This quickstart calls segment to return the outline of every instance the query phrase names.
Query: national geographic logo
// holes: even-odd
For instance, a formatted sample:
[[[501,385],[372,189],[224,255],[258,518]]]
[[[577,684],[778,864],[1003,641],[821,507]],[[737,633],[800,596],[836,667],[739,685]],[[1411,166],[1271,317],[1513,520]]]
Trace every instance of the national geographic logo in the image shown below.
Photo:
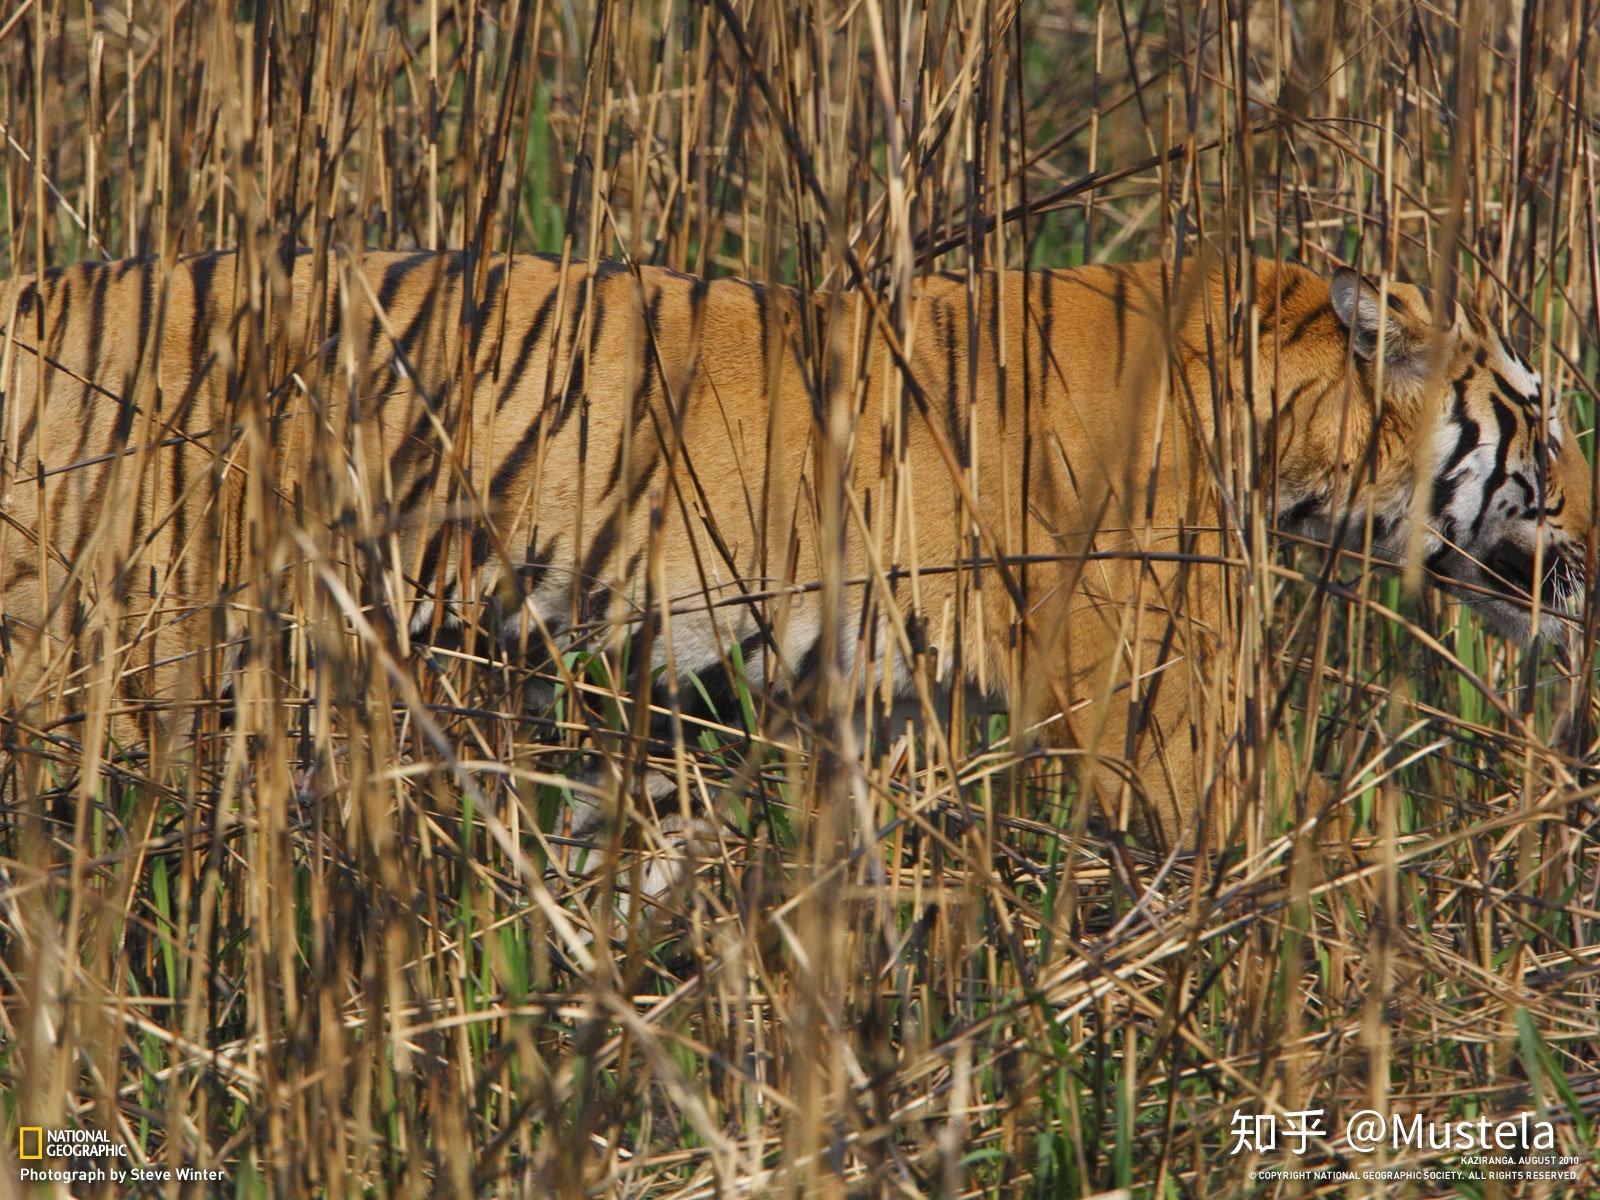
[[[128,1154],[127,1146],[112,1141],[107,1131],[94,1129],[48,1129],[38,1126],[20,1126],[17,1132],[18,1159],[25,1162],[58,1159],[126,1158]]]

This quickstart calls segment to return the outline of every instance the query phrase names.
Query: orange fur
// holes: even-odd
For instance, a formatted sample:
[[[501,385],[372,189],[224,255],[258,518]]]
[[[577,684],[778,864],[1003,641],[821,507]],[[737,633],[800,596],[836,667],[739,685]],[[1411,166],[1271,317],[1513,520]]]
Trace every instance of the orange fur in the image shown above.
[[[1274,508],[1298,528],[1359,543],[1370,511],[1384,555],[1406,547],[1419,465],[1432,496],[1471,426],[1488,435],[1463,461],[1491,488],[1494,456],[1533,472],[1544,441],[1537,409],[1502,395],[1514,361],[1479,315],[1460,310],[1440,337],[1421,291],[1395,284],[1386,302],[1357,280],[1335,285],[1302,267],[1259,265],[1253,281],[1258,352],[1251,364],[1211,353],[1239,314],[1239,280],[1192,262],[1179,279],[1158,264],[1019,274],[921,279],[894,347],[859,294],[808,307],[790,290],[607,264],[595,271],[542,258],[492,259],[477,312],[463,315],[463,255],[375,254],[330,265],[330,291],[313,296],[314,260],[303,254],[272,294],[237,276],[232,254],[185,259],[163,274],[151,263],[80,265],[23,287],[8,332],[4,529],[0,529],[0,600],[11,638],[3,696],[19,710],[60,689],[75,708],[91,685],[160,705],[213,691],[230,661],[207,652],[220,628],[243,640],[257,602],[239,568],[269,552],[283,569],[296,551],[249,523],[250,496],[287,511],[306,488],[349,489],[356,518],[386,532],[385,581],[367,581],[418,634],[494,600],[506,640],[527,646],[638,626],[648,600],[656,608],[652,652],[682,673],[722,670],[737,642],[756,682],[798,692],[831,644],[844,678],[903,699],[938,695],[954,678],[1001,701],[1049,742],[1096,750],[1102,809],[1173,841],[1194,838],[1198,811],[1236,750],[1194,739],[1241,725],[1234,608],[1250,583],[1237,530],[1252,469],[1275,481]],[[1563,435],[1544,474],[1543,522],[1494,510],[1472,544],[1541,552],[1581,580],[1590,519],[1587,463]],[[824,524],[838,511],[838,621],[824,638]],[[1383,402],[1363,320],[1386,311]],[[1476,569],[1427,542],[1431,561],[1471,595]],[[73,623],[120,630],[117,646],[74,647]],[[331,432],[352,450],[348,463],[321,461]],[[830,491],[835,450],[846,453],[848,488]],[[247,310],[271,294],[277,317],[265,325]],[[357,380],[358,405],[344,403],[345,378]],[[1515,613],[1482,602],[1514,629]]]

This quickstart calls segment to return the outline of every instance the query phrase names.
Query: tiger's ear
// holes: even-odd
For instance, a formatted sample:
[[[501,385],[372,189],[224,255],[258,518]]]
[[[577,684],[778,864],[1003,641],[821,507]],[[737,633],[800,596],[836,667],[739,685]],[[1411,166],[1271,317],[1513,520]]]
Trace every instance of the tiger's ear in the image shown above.
[[[1472,299],[1472,305],[1479,316],[1492,325],[1495,321],[1498,311],[1499,289],[1494,280],[1486,274],[1482,274],[1477,280]]]
[[[1347,267],[1336,270],[1330,281],[1330,293],[1333,312],[1342,327],[1353,334],[1353,348],[1357,357],[1364,360],[1370,359],[1376,351],[1382,305],[1377,290],[1357,272]],[[1398,333],[1397,322],[1391,320],[1386,331],[1386,342]]]
[[[1386,305],[1376,286],[1353,270],[1342,268],[1335,272],[1330,281],[1331,306],[1338,321],[1351,336],[1352,348],[1357,360],[1371,361],[1378,346],[1380,319],[1383,323],[1384,365],[1389,377],[1397,380],[1410,377],[1425,368],[1431,336],[1431,321],[1416,314],[1412,306],[1421,305],[1420,295],[1406,285],[1394,285],[1389,291]],[[1409,307],[1406,296],[1413,297]]]

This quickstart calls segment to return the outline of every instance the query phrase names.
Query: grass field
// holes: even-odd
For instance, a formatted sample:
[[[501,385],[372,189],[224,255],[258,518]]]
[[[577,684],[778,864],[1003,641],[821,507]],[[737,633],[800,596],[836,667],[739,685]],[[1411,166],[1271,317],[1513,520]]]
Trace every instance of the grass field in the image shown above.
[[[548,703],[524,704],[525,668],[473,646],[398,654],[367,637],[316,564],[358,562],[358,534],[317,496],[264,519],[239,585],[288,599],[263,615],[231,696],[199,707],[193,748],[170,757],[110,737],[112,693],[63,683],[42,720],[8,721],[0,767],[0,1197],[19,1186],[19,1127],[103,1129],[136,1166],[220,1168],[222,1181],[85,1187],[249,1196],[987,1196],[1600,1195],[1600,825],[1593,610],[1577,655],[1513,646],[1398,571],[1265,540],[1260,480],[1233,471],[1250,584],[1240,590],[1237,676],[1261,703],[1197,735],[1223,759],[1273,734],[1352,811],[1359,852],[1312,846],[1259,773],[1224,770],[1244,819],[1232,853],[1170,856],[1093,829],[1076,797],[1080,756],[1014,744],[1004,716],[958,716],[942,731],[869,722],[860,767],[769,699],[738,690],[711,721],[685,723],[675,758],[735,812],[716,854],[654,911],[592,931],[653,835],[641,815],[574,876],[552,868],[549,840],[595,752],[589,731],[627,724],[627,637],[568,654]],[[1599,14],[1590,0],[1430,4],[724,0],[141,3],[11,0],[0,11],[0,276],[78,261],[244,246],[262,262],[286,240],[334,257],[382,247],[466,247],[622,258],[697,273],[902,296],[916,274],[1167,257],[1203,238],[1216,248],[1481,290],[1560,402],[1591,460],[1600,367]],[[1576,1181],[1267,1179],[1256,1168],[1447,1168],[1460,1154],[1426,1147],[1357,1155],[1343,1140],[1345,1117],[1361,1109],[1444,1122],[1531,1111],[1576,1162]],[[1303,1154],[1233,1152],[1235,1112],[1277,1117],[1323,1111]],[[818,712],[865,703],[827,679]],[[282,385],[264,355],[241,395]]]

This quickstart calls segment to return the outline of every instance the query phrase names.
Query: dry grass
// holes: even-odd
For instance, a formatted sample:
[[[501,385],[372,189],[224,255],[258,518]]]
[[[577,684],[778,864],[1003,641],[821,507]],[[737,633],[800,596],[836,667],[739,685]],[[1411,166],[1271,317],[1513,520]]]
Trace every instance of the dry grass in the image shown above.
[[[1349,798],[1373,847],[1366,862],[1323,858],[1289,835],[1292,818],[1247,795],[1249,838],[1225,861],[1113,854],[1072,802],[1074,761],[1011,751],[1004,720],[959,719],[946,740],[878,728],[858,773],[762,702],[683,735],[697,790],[733,784],[749,815],[669,916],[623,927],[614,945],[581,934],[597,898],[627,868],[635,829],[588,878],[564,882],[543,869],[586,721],[619,719],[617,646],[575,659],[561,700],[529,711],[516,666],[466,651],[395,657],[359,635],[336,574],[293,566],[285,610],[264,617],[230,717],[215,703],[200,715],[200,739],[181,762],[82,743],[108,695],[75,691],[56,698],[56,724],[10,732],[0,765],[0,1090],[8,1123],[109,1129],[136,1161],[226,1166],[239,1195],[1086,1195],[1123,1186],[1156,1196],[1291,1194],[1299,1184],[1250,1182],[1248,1155],[1229,1156],[1233,1110],[1370,1108],[1451,1117],[1546,1111],[1595,1191],[1593,1123],[1600,1107],[1596,699],[1591,648],[1576,667],[1491,637],[1438,595],[1350,564],[1336,597],[1307,584],[1321,558],[1252,539],[1239,674],[1306,769]],[[1421,279],[1456,269],[1500,294],[1508,327],[1567,405],[1591,452],[1600,332],[1595,15],[1591,4],[1249,6],[789,1],[166,5],[17,0],[0,13],[0,248],[7,274],[88,258],[244,246],[262,257],[283,239],[348,254],[366,246],[552,250],[827,288],[865,283],[895,303],[918,271],[1165,255],[1202,234],[1220,244]],[[354,561],[355,542],[320,494],[300,513],[263,514],[244,581],[279,579],[283,564]],[[1547,1184],[1459,1184],[1463,1195],[1538,1195]],[[1264,513],[1258,486],[1238,472],[1239,512]],[[277,382],[269,359],[240,392],[265,396]],[[850,681],[828,680],[821,711],[842,711]]]

